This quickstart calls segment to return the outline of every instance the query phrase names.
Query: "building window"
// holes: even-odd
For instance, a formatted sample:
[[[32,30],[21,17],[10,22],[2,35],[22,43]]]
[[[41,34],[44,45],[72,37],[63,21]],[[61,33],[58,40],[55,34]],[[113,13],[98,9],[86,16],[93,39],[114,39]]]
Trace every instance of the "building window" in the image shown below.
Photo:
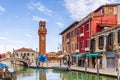
[[[79,42],[77,42],[77,49],[79,49]]]
[[[99,36],[99,41],[98,45],[99,49],[103,49],[104,45],[104,36]]]
[[[99,14],[103,14],[103,10],[101,8],[98,12]]]
[[[22,52],[21,54],[21,58],[23,56]]]
[[[26,53],[24,53],[24,56],[26,56]]]
[[[29,53],[27,53],[27,56],[29,56]]]
[[[73,44],[71,46],[72,48],[72,52],[73,50]]]
[[[71,37],[73,37],[73,31],[71,31]]]
[[[86,25],[86,30],[89,31],[90,25],[89,21]]]
[[[120,46],[120,29],[118,32],[118,43]]]
[[[34,53],[32,53],[32,56],[34,56]]]
[[[110,34],[106,36],[106,47],[107,51],[109,51],[113,50],[113,33],[108,33]]]
[[[81,33],[84,33],[84,26],[82,26],[81,29]]]
[[[91,39],[91,43],[90,48],[91,52],[94,52],[95,50],[95,39]]]
[[[86,47],[89,47],[89,40],[86,40]]]
[[[79,35],[79,30],[77,30],[77,35]]]
[[[62,39],[63,43],[64,41],[64,36]]]
[[[81,49],[85,48],[84,47],[84,41],[82,41],[81,45]]]

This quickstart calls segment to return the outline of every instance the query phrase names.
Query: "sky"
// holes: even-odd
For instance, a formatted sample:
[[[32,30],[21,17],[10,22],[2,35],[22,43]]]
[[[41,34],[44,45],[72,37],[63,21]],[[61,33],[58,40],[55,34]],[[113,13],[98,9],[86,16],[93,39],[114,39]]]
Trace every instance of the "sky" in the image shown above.
[[[60,33],[75,21],[78,20],[80,20],[86,16],[100,6],[105,4],[116,3],[120,3],[120,0],[0,0],[0,53],[5,53],[3,52],[12,51],[14,48],[15,50],[23,47],[27,48],[31,48],[34,50],[39,47],[39,41],[38,43],[39,38],[38,34],[39,22],[41,20],[45,20],[46,22],[47,33],[46,38],[47,38],[46,45],[46,51],[48,52],[52,52],[60,50],[59,48],[62,43],[61,44],[62,40],[61,35],[58,34]]]

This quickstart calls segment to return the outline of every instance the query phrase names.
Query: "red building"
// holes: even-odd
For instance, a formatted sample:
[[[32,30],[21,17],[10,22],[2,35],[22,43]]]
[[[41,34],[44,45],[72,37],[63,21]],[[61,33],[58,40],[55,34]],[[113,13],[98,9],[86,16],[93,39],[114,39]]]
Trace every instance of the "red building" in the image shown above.
[[[92,35],[96,33],[101,31],[110,27],[113,27],[115,25],[120,24],[120,11],[119,13],[120,9],[120,4],[108,4],[110,5],[106,4],[108,5],[104,5],[100,7],[93,12],[91,13],[80,21],[77,30],[78,28],[79,33],[77,37],[77,40],[79,44],[79,52],[82,53],[89,52],[90,50],[90,39],[91,35]]]

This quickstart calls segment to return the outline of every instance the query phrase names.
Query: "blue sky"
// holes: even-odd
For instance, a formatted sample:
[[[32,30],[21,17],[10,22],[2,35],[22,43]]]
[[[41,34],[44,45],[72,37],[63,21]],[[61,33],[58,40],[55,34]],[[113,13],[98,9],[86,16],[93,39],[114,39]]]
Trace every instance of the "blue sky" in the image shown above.
[[[62,31],[67,27],[73,22],[76,20],[80,20],[81,19],[101,5],[103,4],[110,3],[119,3],[120,1],[118,0],[95,0],[97,1],[91,0],[0,0],[0,53],[8,51],[12,51],[13,48],[16,49],[23,47],[31,48],[35,50],[39,46],[38,37],[38,31],[39,25],[38,25],[40,20],[44,20],[46,21],[47,33],[47,52],[56,51],[57,51],[58,44],[61,44],[61,36],[58,34]]]

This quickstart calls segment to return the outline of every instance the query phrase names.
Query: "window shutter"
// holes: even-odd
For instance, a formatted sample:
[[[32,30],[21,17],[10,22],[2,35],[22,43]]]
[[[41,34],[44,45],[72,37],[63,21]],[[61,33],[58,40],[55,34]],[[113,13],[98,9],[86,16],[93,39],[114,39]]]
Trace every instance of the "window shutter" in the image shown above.
[[[100,35],[98,39],[99,39],[98,45],[98,48],[100,48]]]
[[[111,44],[112,46],[114,42],[113,39],[113,33],[111,33]]]
[[[106,37],[106,48],[108,48],[108,43],[109,43],[107,34]]]
[[[102,36],[102,47],[104,47],[104,36]]]
[[[118,32],[118,43],[120,43],[120,29]]]

